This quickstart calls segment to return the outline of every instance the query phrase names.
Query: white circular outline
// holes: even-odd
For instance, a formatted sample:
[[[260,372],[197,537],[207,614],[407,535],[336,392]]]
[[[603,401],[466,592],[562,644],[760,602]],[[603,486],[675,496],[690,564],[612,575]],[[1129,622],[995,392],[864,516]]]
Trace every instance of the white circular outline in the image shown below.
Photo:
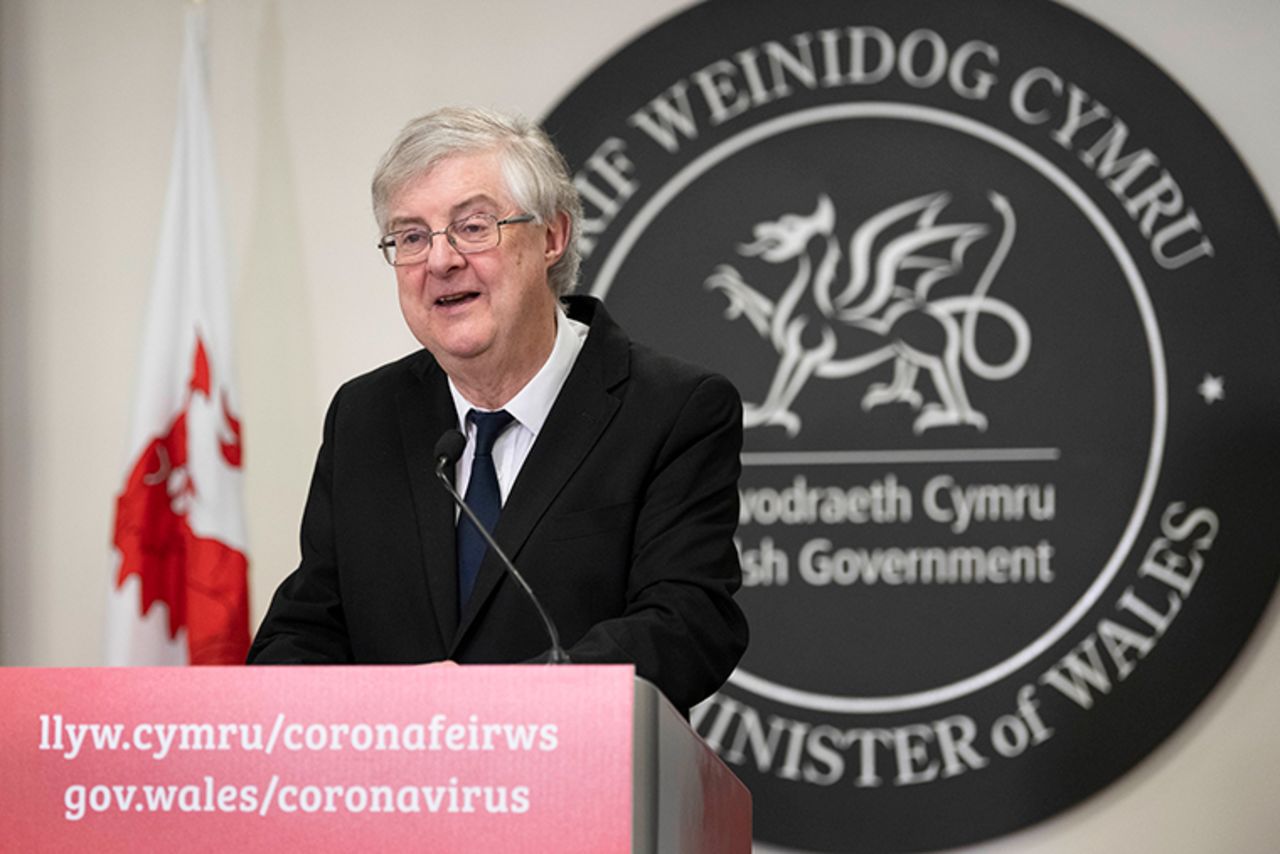
[[[1137,302],[1151,355],[1155,406],[1147,465],[1137,503],[1119,543],[1101,573],[1071,609],[1034,642],[1020,652],[973,676],[927,691],[884,697],[843,697],[782,686],[738,668],[729,676],[729,683],[775,701],[810,710],[842,714],[888,713],[923,708],[959,698],[993,684],[1033,660],[1068,632],[1098,600],[1110,584],[1131,549],[1150,506],[1163,455],[1167,416],[1166,370],[1161,336],[1144,282],[1132,258],[1112,226],[1089,197],[1055,165],[1023,143],[990,126],[944,110],[905,103],[874,101],[825,105],[780,116],[736,134],[697,157],[668,180],[638,212],[614,243],[593,285],[591,294],[603,299],[624,260],[647,227],[675,197],[711,167],[755,143],[787,131],[829,121],[862,118],[900,119],[934,124],[964,133],[993,145],[1022,160],[1058,187],[1081,211],[1100,234],[1119,263]]]

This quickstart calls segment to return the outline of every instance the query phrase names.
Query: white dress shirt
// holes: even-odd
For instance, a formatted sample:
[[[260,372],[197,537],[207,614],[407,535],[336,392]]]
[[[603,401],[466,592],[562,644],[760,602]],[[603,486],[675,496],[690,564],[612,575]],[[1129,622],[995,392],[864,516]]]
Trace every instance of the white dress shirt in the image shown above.
[[[557,310],[555,343],[547,360],[535,375],[503,408],[514,417],[514,422],[495,441],[493,457],[503,504],[581,350],[590,328],[586,324],[568,318],[562,310]],[[466,435],[467,444],[456,466],[456,489],[465,496],[474,456],[476,427],[466,417],[469,410],[488,411],[467,401],[450,377],[448,385],[457,411],[458,423]]]

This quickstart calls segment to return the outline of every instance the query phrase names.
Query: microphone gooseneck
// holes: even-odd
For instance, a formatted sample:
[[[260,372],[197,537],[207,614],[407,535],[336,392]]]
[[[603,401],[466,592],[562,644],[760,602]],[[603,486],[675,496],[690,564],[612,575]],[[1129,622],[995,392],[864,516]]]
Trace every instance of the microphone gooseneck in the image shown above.
[[[550,641],[547,663],[554,664],[570,663],[570,658],[561,645],[557,629],[538,598],[525,579],[456,489],[445,472],[445,468],[456,463],[466,446],[466,437],[457,429],[450,429],[441,435],[435,446],[434,455],[436,459],[435,474],[462,512],[466,514],[488,545],[499,557],[508,574],[518,583],[533,604],[543,623]]]

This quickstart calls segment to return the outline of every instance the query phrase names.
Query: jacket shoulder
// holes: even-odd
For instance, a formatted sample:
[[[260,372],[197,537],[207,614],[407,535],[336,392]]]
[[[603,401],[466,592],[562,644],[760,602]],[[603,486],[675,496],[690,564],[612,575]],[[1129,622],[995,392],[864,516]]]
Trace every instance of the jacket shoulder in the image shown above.
[[[626,380],[631,387],[645,390],[671,398],[680,398],[695,389],[705,386],[707,391],[718,391],[735,401],[739,400],[737,391],[727,378],[704,367],[660,351],[633,340],[612,318],[599,300],[592,297],[571,297],[569,302],[570,316],[588,323],[591,330],[583,356],[600,364],[606,386]]]
[[[426,350],[419,350],[347,380],[337,390],[335,398],[362,400],[370,398],[386,399],[401,390],[419,383],[436,368],[436,362]]]

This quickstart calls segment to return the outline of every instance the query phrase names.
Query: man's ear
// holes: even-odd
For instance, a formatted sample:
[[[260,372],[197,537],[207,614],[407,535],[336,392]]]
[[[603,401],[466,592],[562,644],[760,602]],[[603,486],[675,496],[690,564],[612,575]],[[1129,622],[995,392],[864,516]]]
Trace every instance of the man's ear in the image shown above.
[[[555,264],[566,251],[571,228],[570,218],[567,213],[560,212],[547,224],[546,241],[544,252],[545,266],[548,268]]]

